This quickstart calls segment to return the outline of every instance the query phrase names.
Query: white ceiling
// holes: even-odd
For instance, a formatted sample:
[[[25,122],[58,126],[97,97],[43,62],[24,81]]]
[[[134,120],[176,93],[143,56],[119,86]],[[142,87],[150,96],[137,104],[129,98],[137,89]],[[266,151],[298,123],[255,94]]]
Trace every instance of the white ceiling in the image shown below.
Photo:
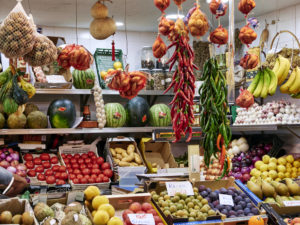
[[[114,17],[116,21],[124,22],[125,1],[127,1],[127,29],[133,31],[157,31],[157,20],[160,15],[160,11],[153,5],[153,0],[112,0],[114,3],[106,3],[109,9],[109,15]],[[23,0],[22,4],[23,4],[26,11],[29,12],[29,4],[36,24],[46,26],[75,27],[75,10],[76,0]],[[299,0],[256,0],[257,5],[252,16],[259,16],[278,9],[282,9],[295,4],[299,3]],[[88,28],[92,19],[90,15],[90,8],[96,0],[78,0],[78,26],[81,28]],[[0,0],[0,18],[2,21],[16,3],[14,0]],[[211,20],[211,14],[208,9],[208,5],[204,0],[200,0],[201,8],[209,17]],[[187,14],[188,9],[192,7],[195,0],[188,0],[183,4],[184,14]],[[172,0],[171,0],[171,4],[165,13],[176,13],[177,9]],[[243,20],[243,15],[239,12],[235,12],[237,22]],[[228,15],[222,18],[221,23],[226,25],[228,22]],[[235,9],[237,9],[238,0],[235,0]],[[125,29],[122,27],[118,29]]]

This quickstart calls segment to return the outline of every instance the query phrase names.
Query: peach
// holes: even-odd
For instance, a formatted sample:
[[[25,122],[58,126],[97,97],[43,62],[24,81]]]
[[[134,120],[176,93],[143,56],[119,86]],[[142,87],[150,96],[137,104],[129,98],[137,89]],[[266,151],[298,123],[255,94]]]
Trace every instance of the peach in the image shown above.
[[[128,214],[134,214],[134,212],[128,209],[126,209],[122,214],[123,221],[124,220],[129,217],[126,215]]]
[[[153,209],[151,209],[146,212],[153,215],[153,216],[157,216],[158,215],[156,211]]]
[[[130,210],[136,213],[137,212],[142,210],[141,204],[137,202],[135,202],[131,204],[129,208]]]
[[[154,216],[154,218],[155,224],[162,223],[162,221],[160,217],[158,216]]]
[[[142,210],[146,212],[151,209],[153,209],[152,205],[149,203],[146,202],[142,204]]]

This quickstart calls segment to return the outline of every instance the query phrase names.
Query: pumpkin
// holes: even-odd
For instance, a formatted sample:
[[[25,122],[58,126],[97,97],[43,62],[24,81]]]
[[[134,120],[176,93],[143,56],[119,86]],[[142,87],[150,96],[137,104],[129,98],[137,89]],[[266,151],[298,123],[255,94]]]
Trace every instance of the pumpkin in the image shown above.
[[[93,37],[98,40],[103,40],[114,34],[116,31],[116,26],[115,22],[112,18],[108,17],[107,17],[103,19],[95,19],[91,22],[90,27],[90,32]]]
[[[90,12],[92,17],[96,19],[105,19],[108,15],[108,8],[103,4],[99,2],[96,2],[92,7]]]

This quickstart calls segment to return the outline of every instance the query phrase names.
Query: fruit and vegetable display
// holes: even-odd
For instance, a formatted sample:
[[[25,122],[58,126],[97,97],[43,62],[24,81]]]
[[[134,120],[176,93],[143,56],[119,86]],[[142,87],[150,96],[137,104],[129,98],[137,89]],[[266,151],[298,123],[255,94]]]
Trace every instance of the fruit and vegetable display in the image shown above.
[[[297,105],[287,101],[282,100],[280,101],[275,101],[269,102],[261,106],[255,103],[250,107],[248,109],[244,108],[237,108],[237,116],[235,120],[233,125],[247,125],[270,124],[300,124],[300,109]]]
[[[220,164],[218,159],[214,159],[213,158],[212,163],[207,169],[207,166],[206,166],[203,158],[201,158],[200,161],[200,171],[203,172],[203,177],[204,175],[205,180],[217,180],[220,176],[222,174],[222,170],[220,170],[221,168],[221,164]]]
[[[96,108],[96,116],[98,124],[98,126],[101,130],[106,124],[107,120],[105,108],[102,92],[102,90],[101,88],[98,84],[94,86],[93,91],[94,100]]]
[[[110,182],[110,179],[113,175],[110,164],[104,161],[103,157],[99,157],[92,151],[88,151],[90,152],[79,154],[80,153],[72,154],[68,154],[62,153],[61,156],[65,168],[69,175],[69,179],[71,183],[76,184],[86,184],[105,183]]]
[[[0,215],[0,224],[16,224],[33,225],[34,223],[34,218],[29,212],[25,212],[22,214],[14,214],[14,215],[9,211],[2,211]]]
[[[202,145],[204,148],[204,159],[205,165],[209,168],[212,156],[218,158],[221,166],[220,170],[222,171],[221,178],[228,174],[230,166],[230,160],[227,151],[229,143],[231,139],[231,131],[228,118],[226,117],[228,104],[227,99],[227,93],[226,80],[220,69],[216,59],[212,58],[207,61],[204,66],[202,78],[201,79],[203,82],[199,89],[200,99],[200,125],[205,135]]]
[[[95,74],[93,70],[92,69],[82,70],[77,70],[75,69],[72,73],[73,80],[73,84],[76,89],[91,89],[94,87],[95,79]]]
[[[129,144],[127,147],[127,149],[119,148],[121,147],[114,148],[110,148],[109,150],[114,161],[118,166],[123,167],[128,167],[143,166],[143,162],[137,150],[133,144]]]
[[[61,185],[66,184],[66,183],[68,179],[68,174],[66,168],[66,167],[61,165],[57,156],[51,153],[49,155],[48,153],[36,154],[27,153],[23,155],[23,159],[27,168],[27,176],[30,180],[30,183],[34,185],[34,184],[43,185]]]
[[[152,198],[159,207],[165,216],[171,216],[174,218],[188,218],[188,221],[200,221],[205,220],[209,217],[217,214],[215,210],[213,210],[208,201],[201,193],[199,193],[197,188],[194,188],[194,195],[188,196],[185,194],[177,193],[173,196],[168,195],[167,191],[158,192],[154,191],[151,192]]]

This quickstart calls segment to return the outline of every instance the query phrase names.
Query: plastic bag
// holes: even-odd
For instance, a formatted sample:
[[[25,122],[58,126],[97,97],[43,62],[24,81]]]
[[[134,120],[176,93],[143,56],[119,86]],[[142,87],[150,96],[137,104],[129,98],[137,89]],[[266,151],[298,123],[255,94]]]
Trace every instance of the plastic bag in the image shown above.
[[[32,50],[28,54],[24,55],[24,60],[30,64],[28,65],[35,66],[41,66],[46,65],[51,63],[57,59],[57,49],[53,42],[48,38],[45,36],[38,33],[36,33],[36,41],[34,45]]]
[[[6,57],[10,58],[14,58],[23,56],[31,51],[35,42],[34,31],[33,24],[31,24],[29,19],[23,8],[22,4],[19,1],[14,8],[4,20],[0,27],[0,50]]]

